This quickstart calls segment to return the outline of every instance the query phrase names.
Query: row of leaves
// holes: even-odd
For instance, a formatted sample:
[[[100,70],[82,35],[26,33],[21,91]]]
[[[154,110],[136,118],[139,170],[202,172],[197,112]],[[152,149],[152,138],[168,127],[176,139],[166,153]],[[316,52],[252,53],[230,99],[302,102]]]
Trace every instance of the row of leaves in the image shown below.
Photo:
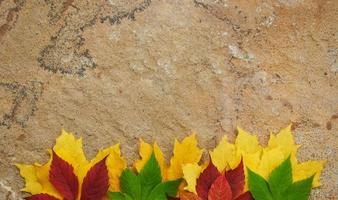
[[[179,198],[175,198],[182,180],[180,179],[162,182],[161,170],[153,152],[150,158],[141,170],[139,174],[135,174],[132,170],[128,169],[124,170],[120,178],[121,188],[121,192],[109,192],[108,170],[105,163],[106,157],[94,165],[87,173],[82,184],[80,200],[99,200],[104,198],[108,191],[108,196],[112,200],[164,200],[168,199],[195,200],[254,200],[305,200],[309,197],[313,180],[313,176],[293,183],[291,162],[289,157],[282,163],[272,171],[267,181],[258,174],[248,169],[249,191],[244,192],[245,179],[243,161],[234,169],[220,173],[211,161],[198,178],[196,188],[196,194],[191,192],[183,191],[179,192]],[[74,173],[73,167],[53,152],[53,157],[49,173],[49,180],[62,196],[66,200],[73,200],[77,199],[79,191],[79,185],[78,178]],[[28,200],[57,200],[59,199],[47,194],[37,194],[26,198]]]
[[[306,200],[310,193],[311,187],[316,187],[320,185],[319,178],[325,162],[321,161],[309,161],[301,163],[297,161],[296,155],[299,145],[295,144],[290,125],[275,135],[271,134],[267,147],[260,146],[256,136],[239,129],[234,145],[228,141],[225,135],[215,149],[209,152],[210,157],[209,161],[201,162],[203,150],[199,148],[195,135],[188,136],[180,142],[175,140],[173,155],[168,166],[160,147],[155,143],[151,145],[141,140],[139,153],[141,158],[133,163],[133,168],[128,169],[126,161],[121,155],[120,148],[118,144],[99,151],[95,158],[88,161],[84,153],[81,139],[76,139],[73,134],[62,131],[61,135],[57,138],[55,146],[49,151],[51,158],[48,162],[42,165],[36,163],[32,165],[18,164],[21,176],[25,178],[26,186],[21,190],[32,194],[27,200],[99,200],[103,199],[142,200],[162,200],[166,199],[201,200],[235,199],[240,200],[277,200],[281,199],[292,200]]]

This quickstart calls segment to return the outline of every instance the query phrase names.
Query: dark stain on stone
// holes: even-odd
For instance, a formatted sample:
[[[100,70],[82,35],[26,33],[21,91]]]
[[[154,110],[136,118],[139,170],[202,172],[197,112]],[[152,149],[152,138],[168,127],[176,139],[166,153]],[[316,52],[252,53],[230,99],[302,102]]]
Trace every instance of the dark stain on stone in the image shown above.
[[[141,12],[143,12],[146,8],[150,6],[151,2],[151,0],[144,0],[144,2],[143,2],[134,8],[129,11],[120,11],[116,13],[118,14],[114,14],[111,16],[102,16],[100,19],[102,23],[106,21],[108,21],[112,24],[117,24],[121,23],[121,21],[125,18],[132,20],[135,20],[135,14]]]
[[[327,130],[331,130],[332,129],[332,125],[331,121],[328,121],[326,124],[326,128]]]
[[[46,4],[50,6],[50,9],[48,14],[49,20],[51,24],[54,24],[59,21],[64,14],[68,9],[74,2],[74,0],[45,0]]]
[[[78,9],[70,11],[64,18],[64,24],[55,35],[51,37],[50,44],[45,47],[41,52],[38,58],[38,62],[41,68],[42,68],[53,73],[60,73],[66,75],[73,75],[84,76],[86,70],[96,68],[96,64],[91,55],[88,49],[83,49],[84,39],[82,35],[86,28],[96,24],[99,14],[102,13],[102,5],[89,1],[85,7],[80,5],[73,5],[73,0],[63,0],[62,5],[58,4],[59,6],[58,12],[53,11],[53,6],[59,1],[49,0],[45,1],[51,5],[51,13],[57,13],[51,21],[59,20],[62,12],[70,6],[76,7]],[[107,20],[112,24],[119,23],[124,18],[135,20],[135,14],[144,10],[150,5],[151,0],[146,0],[134,8],[129,12],[125,12],[121,11],[114,15],[107,15],[101,18],[101,23]]]
[[[4,126],[10,128],[13,123],[19,124],[21,127],[25,127],[30,117],[33,115],[37,108],[36,104],[43,91],[43,84],[40,82],[34,81],[27,84],[20,84],[16,82],[8,83],[0,82],[0,87],[10,91],[12,94],[13,98],[7,101],[11,101],[11,107],[9,111],[4,113],[0,113],[2,116],[0,119],[0,126]]]
[[[11,8],[7,11],[7,14],[6,19],[4,24],[0,25],[0,42],[2,39],[5,35],[8,32],[14,27],[17,21],[19,16],[18,13],[21,10],[25,3],[25,0],[16,0],[15,3],[15,7]],[[0,6],[2,2],[3,1],[0,1]]]

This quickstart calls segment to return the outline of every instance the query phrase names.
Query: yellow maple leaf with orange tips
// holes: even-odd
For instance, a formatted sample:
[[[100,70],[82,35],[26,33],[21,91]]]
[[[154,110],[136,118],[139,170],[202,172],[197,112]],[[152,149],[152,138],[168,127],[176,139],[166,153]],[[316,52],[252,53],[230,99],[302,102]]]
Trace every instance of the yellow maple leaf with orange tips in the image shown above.
[[[74,168],[74,174],[78,177],[79,185],[81,186],[83,179],[91,167],[104,158],[107,157],[106,162],[109,178],[110,190],[115,191],[119,191],[119,179],[120,175],[126,166],[125,160],[121,157],[119,144],[99,151],[95,158],[89,161],[86,158],[82,148],[82,139],[76,139],[73,134],[69,133],[62,129],[61,134],[57,139],[54,148],[53,146],[53,151]],[[52,158],[45,164],[43,165],[36,163],[32,165],[19,164],[15,165],[19,168],[21,176],[25,179],[26,184],[22,191],[24,191],[33,194],[48,194],[57,198],[62,199],[60,194],[49,181],[49,174]],[[52,156],[51,150],[48,151]]]

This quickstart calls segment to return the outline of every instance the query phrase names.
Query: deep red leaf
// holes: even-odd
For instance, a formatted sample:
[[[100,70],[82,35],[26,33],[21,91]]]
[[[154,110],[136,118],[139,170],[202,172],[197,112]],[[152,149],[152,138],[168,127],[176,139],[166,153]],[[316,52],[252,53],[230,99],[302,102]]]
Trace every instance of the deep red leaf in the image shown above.
[[[225,172],[225,176],[227,179],[227,180],[231,187],[233,198],[236,199],[239,195],[243,193],[243,191],[245,183],[245,177],[244,172],[243,161],[240,162],[240,163],[235,169],[231,170]]]
[[[234,200],[254,200],[250,192],[248,191],[242,194],[238,197]]]
[[[92,167],[88,172],[85,177],[83,181],[82,188],[81,196],[81,200],[101,200],[106,194],[108,190],[109,184],[108,170],[105,162],[107,158],[105,158],[99,162]]]
[[[58,192],[63,196],[65,200],[75,200],[78,194],[79,186],[78,178],[77,177],[74,173],[73,171],[73,167],[68,163],[62,159],[53,151],[53,158],[50,169],[49,175],[49,179],[50,181]]]
[[[38,195],[29,196],[31,197],[26,197],[25,200],[60,200],[50,195],[46,194],[36,194]]]
[[[231,188],[225,176],[224,175],[220,175],[214,182],[210,188],[208,195],[208,200],[232,200],[232,193]]]
[[[205,169],[197,180],[196,190],[199,197],[203,200],[208,200],[208,192],[211,186],[216,179],[220,176],[220,172],[217,169],[213,164],[211,161],[206,169]]]

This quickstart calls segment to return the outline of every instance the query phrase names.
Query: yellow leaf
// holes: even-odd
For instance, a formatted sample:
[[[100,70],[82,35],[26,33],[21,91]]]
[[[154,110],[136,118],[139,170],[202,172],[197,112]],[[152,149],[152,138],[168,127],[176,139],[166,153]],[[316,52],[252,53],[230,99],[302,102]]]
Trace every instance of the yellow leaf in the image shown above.
[[[17,164],[16,166],[19,168],[21,176],[25,179],[26,185],[22,190],[23,191],[33,194],[45,193],[53,196],[57,198],[61,198],[60,194],[57,191],[49,181],[49,171],[52,159],[52,156],[51,151],[49,151],[50,155],[50,159],[46,164],[42,165],[36,163],[33,165],[23,165]]]
[[[20,164],[16,164],[17,168],[20,170],[20,174],[25,180],[25,186],[21,191],[27,192],[33,194],[37,194],[42,192],[42,186],[38,181],[38,179],[36,175],[36,170],[34,165],[28,165]]]
[[[202,154],[203,150],[199,149],[197,146],[197,141],[194,133],[190,136],[185,138],[181,143],[176,140],[175,139],[174,151],[173,156],[170,161],[170,166],[168,170],[168,179],[171,180],[180,178],[183,176],[182,165],[191,163],[192,164],[196,164],[200,161]]]
[[[297,181],[302,180],[309,177],[315,174],[313,182],[312,187],[317,187],[321,185],[320,180],[320,176],[326,162],[327,161],[309,161],[293,166],[293,177],[294,181]]]
[[[187,182],[187,186],[184,189],[194,193],[197,194],[196,191],[196,182],[198,178],[199,177],[202,170],[202,167],[197,164],[184,164],[182,168],[184,176],[185,181]]]
[[[291,155],[291,160],[292,164],[296,164],[297,162],[296,154],[299,147],[299,145],[296,145],[294,141],[294,138],[291,131],[291,125],[289,125],[289,126],[283,129],[281,129],[279,133],[275,135],[272,133],[271,132],[270,137],[267,148],[266,149],[270,150],[274,148],[280,148],[280,149],[283,153],[286,158],[290,155]]]
[[[64,160],[73,166],[75,174],[80,174],[81,172],[80,167],[87,166],[88,162],[83,151],[82,144],[82,139],[76,139],[73,134],[69,133],[62,129],[61,134],[56,140],[56,143],[53,149],[56,153],[59,156]]]
[[[255,153],[262,150],[262,148],[258,141],[257,137],[246,132],[240,128],[238,126],[237,131],[238,129],[238,134],[235,142],[236,148],[244,153]]]
[[[250,154],[247,153],[242,155],[243,157],[243,161],[245,170],[244,171],[246,180],[244,190],[244,192],[248,190],[248,176],[246,168],[250,168],[252,170],[256,172],[258,171],[258,167],[261,159],[261,151],[257,151],[256,153]]]
[[[120,191],[120,176],[125,168],[127,167],[127,164],[125,160],[121,155],[120,148],[119,144],[115,145],[116,146],[111,147],[110,153],[108,157],[106,162],[108,169],[109,176],[110,190],[111,191],[117,192]]]
[[[220,142],[216,148],[212,151],[209,152],[212,162],[221,173],[224,169],[225,170],[233,169],[239,164],[241,157],[240,155],[236,153],[236,149],[234,144],[229,143],[227,139],[227,136],[223,136],[222,140]]]
[[[280,165],[287,157],[284,157],[284,155],[280,148],[273,148],[275,149],[268,150],[264,149],[262,154],[260,162],[258,168],[256,172],[258,173],[267,180],[269,176],[273,169]]]
[[[165,180],[167,179],[167,166],[165,158],[163,153],[157,143],[154,143],[153,147],[149,144],[140,139],[140,145],[139,152],[141,159],[138,160],[134,162],[134,166],[137,171],[139,173],[149,159],[153,151],[154,151],[155,157],[158,162],[160,166],[161,170],[162,179]]]

